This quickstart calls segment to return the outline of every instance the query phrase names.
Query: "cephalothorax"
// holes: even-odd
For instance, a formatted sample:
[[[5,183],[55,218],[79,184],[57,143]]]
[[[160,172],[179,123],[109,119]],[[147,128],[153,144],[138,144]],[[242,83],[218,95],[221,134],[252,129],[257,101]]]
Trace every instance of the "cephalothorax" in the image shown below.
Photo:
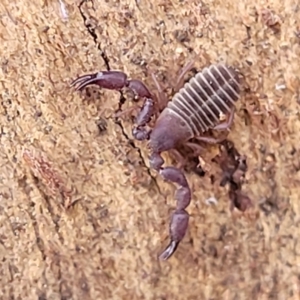
[[[205,68],[185,83],[167,104],[157,119],[152,130],[148,130],[146,127],[155,111],[155,97],[141,81],[128,79],[125,73],[117,71],[105,71],[81,76],[72,82],[72,86],[77,85],[76,90],[81,90],[92,83],[104,88],[114,90],[120,90],[124,88],[129,88],[139,97],[144,99],[144,104],[136,119],[136,124],[132,132],[135,139],[140,140],[149,140],[150,156],[150,166],[156,170],[166,180],[173,182],[179,186],[175,194],[177,204],[170,223],[170,243],[160,256],[160,259],[166,260],[174,253],[178,245],[185,235],[190,217],[186,211],[191,199],[191,191],[185,175],[181,169],[173,167],[163,167],[164,161],[161,156],[162,152],[174,149],[180,145],[188,143],[192,138],[206,142],[215,142],[213,138],[201,136],[210,129],[226,129],[231,126],[234,114],[234,104],[238,100],[240,92],[239,74],[235,69],[224,64],[215,64]],[[186,67],[181,75],[181,82],[184,74],[190,67]],[[227,121],[220,121],[223,115],[228,116]]]

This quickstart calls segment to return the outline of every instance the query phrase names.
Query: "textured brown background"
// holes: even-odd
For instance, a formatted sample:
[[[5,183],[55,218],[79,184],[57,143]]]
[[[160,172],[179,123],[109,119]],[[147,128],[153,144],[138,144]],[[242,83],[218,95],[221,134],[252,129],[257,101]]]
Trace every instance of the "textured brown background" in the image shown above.
[[[168,299],[298,299],[300,289],[299,200],[300,160],[299,132],[300,52],[300,14],[297,0],[263,1],[256,5],[251,0],[235,1],[143,1],[119,1],[94,1],[94,11],[90,2],[81,7],[97,37],[96,44],[88,32],[78,8],[79,1],[64,1],[69,17],[62,19],[59,1],[23,1],[21,6],[15,1],[2,0],[0,5],[1,19],[0,35],[1,39],[0,174],[0,299],[7,299]],[[132,120],[126,118],[119,127],[110,117],[118,105],[120,93],[90,88],[82,94],[74,92],[69,86],[70,81],[80,74],[106,69],[97,42],[108,56],[111,68],[125,71],[132,77],[142,79],[151,89],[155,87],[149,71],[154,72],[170,94],[180,68],[197,55],[197,68],[222,60],[241,69],[251,90],[239,102],[234,124],[229,136],[240,153],[247,155],[249,168],[243,189],[253,200],[260,215],[255,221],[229,210],[227,190],[211,183],[208,176],[201,178],[191,172],[187,175],[193,191],[193,200],[188,209],[191,219],[188,233],[174,257],[167,262],[157,262],[157,254],[167,245],[169,217],[174,207],[174,186],[164,182],[152,171],[152,180],[143,161],[148,165],[146,143],[136,143],[134,149],[122,131],[131,137]],[[73,189],[72,200],[79,200],[68,210],[61,209],[62,197],[50,193],[39,174],[32,175],[33,166],[22,157],[25,149],[33,155],[46,157],[61,176],[66,189]],[[107,118],[107,130],[100,134],[97,125],[100,117]],[[212,196],[218,200],[217,205],[207,205],[204,200]],[[278,18],[280,23],[270,28]],[[164,158],[170,163],[167,153]]]

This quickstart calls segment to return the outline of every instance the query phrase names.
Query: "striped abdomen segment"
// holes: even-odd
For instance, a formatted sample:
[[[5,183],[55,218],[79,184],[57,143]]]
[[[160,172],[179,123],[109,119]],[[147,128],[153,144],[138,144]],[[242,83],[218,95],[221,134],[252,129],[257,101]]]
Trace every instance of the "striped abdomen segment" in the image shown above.
[[[175,94],[171,102],[168,103],[168,107],[169,113],[176,115],[183,121],[185,122],[188,129],[196,136],[214,127],[221,122],[221,116],[226,115],[230,112],[235,103],[239,99],[240,88],[238,74],[233,68],[221,64],[217,65],[212,65],[201,72],[198,73]]]

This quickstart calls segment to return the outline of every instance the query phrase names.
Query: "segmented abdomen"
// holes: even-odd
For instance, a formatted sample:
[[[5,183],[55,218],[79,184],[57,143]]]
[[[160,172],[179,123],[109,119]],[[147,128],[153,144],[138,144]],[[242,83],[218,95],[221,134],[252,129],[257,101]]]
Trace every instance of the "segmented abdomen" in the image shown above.
[[[197,136],[220,123],[222,115],[228,115],[235,103],[239,98],[240,88],[238,74],[233,68],[220,64],[218,65],[212,65],[199,72],[184,85],[168,104],[169,113],[175,114],[179,118],[186,124],[187,128],[192,135]]]

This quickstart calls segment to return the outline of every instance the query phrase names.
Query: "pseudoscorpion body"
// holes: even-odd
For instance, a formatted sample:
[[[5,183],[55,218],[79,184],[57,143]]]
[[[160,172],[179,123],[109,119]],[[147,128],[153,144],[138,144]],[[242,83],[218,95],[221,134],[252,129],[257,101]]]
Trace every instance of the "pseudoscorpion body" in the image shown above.
[[[240,90],[238,72],[231,67],[221,64],[216,64],[203,69],[192,78],[177,92],[158,117],[152,130],[147,130],[147,125],[153,116],[155,103],[153,94],[148,89],[144,83],[139,80],[129,79],[125,73],[118,71],[104,71],[92,74],[88,74],[78,77],[71,85],[77,85],[77,90],[81,90],[88,85],[96,84],[103,88],[114,90],[119,90],[126,88],[133,90],[135,94],[144,99],[144,104],[136,119],[136,124],[132,132],[136,140],[149,140],[149,147],[151,151],[150,164],[164,179],[172,182],[179,186],[175,193],[176,205],[170,224],[170,243],[160,256],[160,259],[166,260],[174,253],[178,245],[185,235],[188,226],[189,216],[186,210],[190,202],[192,193],[182,169],[171,167],[164,167],[164,162],[161,153],[175,148],[179,145],[187,142],[193,138],[201,141],[212,142],[214,139],[200,135],[210,129],[228,129],[233,121],[234,105],[239,98]],[[230,114],[229,120],[222,122],[222,116]]]
[[[173,114],[180,121],[184,123],[186,128],[187,139],[193,138],[195,136],[199,136],[211,128],[213,128],[221,122],[221,117],[231,112],[235,103],[239,97],[240,90],[238,74],[233,68],[220,64],[218,65],[212,65],[201,72],[198,73],[187,82],[174,96],[163,112],[163,114]]]

